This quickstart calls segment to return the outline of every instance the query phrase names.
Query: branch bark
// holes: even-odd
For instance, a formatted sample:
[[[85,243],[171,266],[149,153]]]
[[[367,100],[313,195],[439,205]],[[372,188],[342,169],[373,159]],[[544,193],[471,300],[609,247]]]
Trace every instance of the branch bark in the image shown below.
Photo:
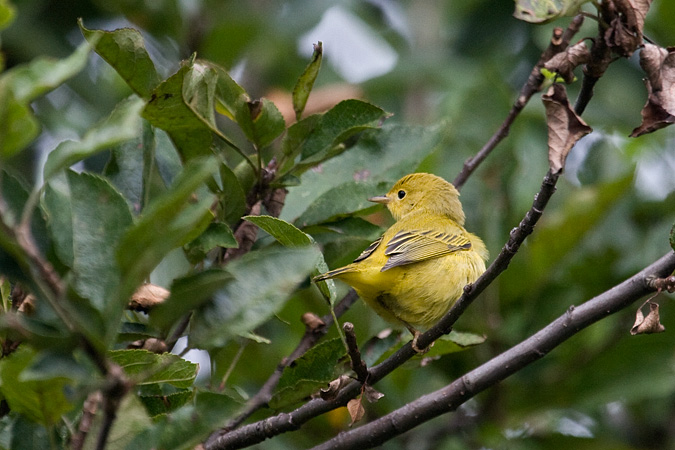
[[[340,434],[334,438],[314,448],[316,450],[358,448],[371,448],[381,444],[437,416],[452,411],[474,396],[543,357],[553,349],[588,326],[628,306],[653,290],[648,281],[653,277],[664,277],[675,271],[675,253],[671,252],[629,279],[577,307],[572,306],[562,315],[537,333],[458,379],[440,390],[427,394],[381,418],[359,428]]]

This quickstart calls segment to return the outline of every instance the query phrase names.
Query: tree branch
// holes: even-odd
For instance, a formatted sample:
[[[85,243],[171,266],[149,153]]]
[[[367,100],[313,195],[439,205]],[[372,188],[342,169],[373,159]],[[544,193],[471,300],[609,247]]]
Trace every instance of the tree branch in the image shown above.
[[[572,38],[579,30],[584,20],[583,15],[577,15],[564,32],[558,26],[554,29],[552,38],[549,45],[533,68],[526,82],[523,86],[517,98],[508,115],[499,128],[477,154],[466,161],[462,170],[453,181],[453,185],[459,190],[477,167],[508,134],[513,123],[533,95],[540,90],[545,78],[541,71],[547,61],[556,54],[565,50]]]
[[[548,201],[555,191],[555,185],[559,176],[549,171],[543,180],[541,188],[535,198],[532,206],[518,226],[511,233],[510,238],[501,252],[481,277],[471,287],[465,288],[465,292],[438,324],[419,337],[418,346],[425,347],[443,334],[449,332],[452,326],[470,304],[500,273],[504,271],[526,237],[531,234]],[[296,430],[305,422],[312,418],[344,405],[360,393],[361,383],[353,382],[343,388],[334,399],[327,401],[315,399],[289,413],[283,413],[248,425],[228,433],[221,432],[219,436],[213,435],[205,445],[206,450],[240,448],[258,443],[266,439],[285,432]],[[416,354],[409,342],[383,362],[371,368],[368,372],[368,382],[373,385]]]
[[[370,448],[378,445],[439,415],[453,411],[467,400],[541,358],[569,338],[592,324],[628,306],[654,289],[649,286],[649,279],[654,276],[661,277],[667,276],[675,270],[675,253],[670,252],[637,274],[618,285],[577,307],[572,306],[562,315],[537,333],[458,379],[440,390],[427,394],[389,414],[357,429],[342,433],[330,440],[316,447],[314,450],[352,448]]]

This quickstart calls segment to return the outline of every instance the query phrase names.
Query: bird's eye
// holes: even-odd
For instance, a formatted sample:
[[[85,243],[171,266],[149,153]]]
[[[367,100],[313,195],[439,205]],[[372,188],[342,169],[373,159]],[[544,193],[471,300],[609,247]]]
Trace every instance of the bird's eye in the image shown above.
[[[397,193],[399,199],[403,199],[405,197],[406,193],[404,190],[402,190],[398,191],[398,195]]]

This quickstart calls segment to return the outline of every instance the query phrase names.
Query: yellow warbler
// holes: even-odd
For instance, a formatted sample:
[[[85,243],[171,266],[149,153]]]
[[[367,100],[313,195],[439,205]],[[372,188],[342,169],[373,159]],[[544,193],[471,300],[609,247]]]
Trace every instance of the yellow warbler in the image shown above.
[[[416,328],[429,328],[445,314],[462,294],[464,286],[474,282],[484,271],[488,253],[483,241],[463,228],[465,217],[459,198],[459,193],[452,184],[437,176],[425,173],[414,173],[401,178],[386,195],[370,198],[373,202],[385,204],[396,221],[382,236],[363,251],[353,263],[318,276],[313,280],[320,281],[335,277],[352,286],[365,302],[387,321],[405,325],[414,336],[413,347],[417,351],[416,341],[420,333]]]

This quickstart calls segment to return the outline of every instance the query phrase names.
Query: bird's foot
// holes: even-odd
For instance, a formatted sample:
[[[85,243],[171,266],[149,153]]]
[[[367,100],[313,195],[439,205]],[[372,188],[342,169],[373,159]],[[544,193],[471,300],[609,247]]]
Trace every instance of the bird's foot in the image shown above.
[[[433,345],[433,343],[430,345],[422,349],[419,348],[417,344],[418,339],[422,333],[419,331],[415,330],[413,333],[412,348],[415,352],[421,355],[427,353]]]

